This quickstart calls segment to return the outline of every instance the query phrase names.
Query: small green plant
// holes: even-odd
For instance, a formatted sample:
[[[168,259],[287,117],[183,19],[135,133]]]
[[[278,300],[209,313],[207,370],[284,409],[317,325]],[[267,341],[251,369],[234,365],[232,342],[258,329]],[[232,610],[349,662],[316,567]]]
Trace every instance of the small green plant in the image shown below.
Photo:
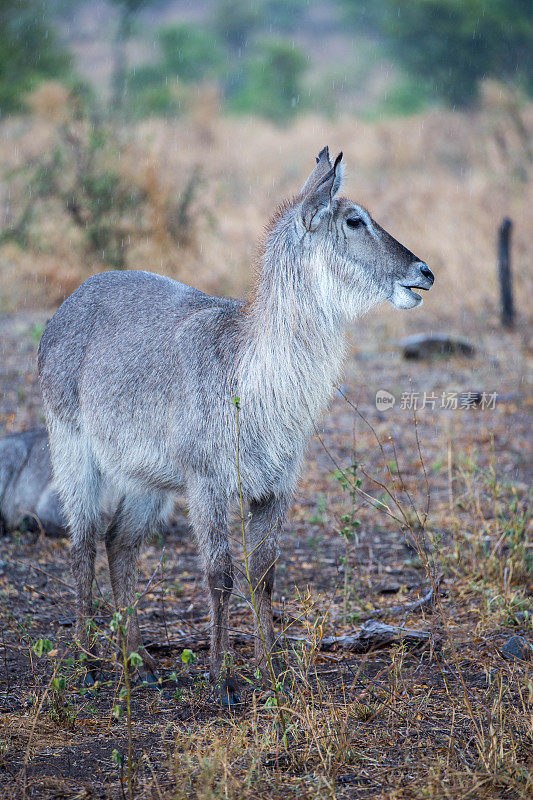
[[[112,712],[112,716],[115,720],[119,720],[124,714],[124,707],[121,703],[127,702],[128,696],[128,690],[125,685],[120,688],[118,698],[120,702],[113,707]]]
[[[48,639],[44,639],[40,638],[33,644],[32,649],[35,654],[39,657],[49,653],[53,650],[53,643]]]
[[[189,665],[193,664],[196,660],[196,655],[192,650],[188,649],[184,649],[181,654],[181,660],[184,664]]]
[[[333,475],[334,479],[338,481],[343,491],[347,493],[350,499],[350,506],[348,512],[340,517],[341,526],[339,531],[345,542],[345,554],[341,561],[344,566],[344,620],[347,621],[348,609],[350,568],[349,561],[352,547],[357,541],[357,532],[361,523],[358,517],[359,505],[357,501],[358,493],[363,480],[357,475],[359,464],[354,458],[349,466],[343,470],[336,470]]]
[[[68,693],[70,680],[79,673],[74,669],[75,663],[73,658],[58,658],[58,651],[50,640],[45,638],[39,638],[32,646],[32,651],[40,658],[47,656],[53,666],[53,672],[47,689],[50,701],[49,708],[50,719],[58,725],[69,730],[74,730],[78,710],[70,702]]]
[[[137,652],[127,653],[127,637],[129,623],[135,611],[131,606],[122,611],[114,613],[110,623],[110,630],[117,635],[123,671],[123,685],[119,693],[119,700],[125,704],[127,736],[126,784],[128,797],[132,800],[134,793],[135,766],[133,744],[132,719],[132,696],[134,689],[132,685],[132,672],[142,665],[142,659]],[[118,709],[117,704],[112,709],[112,717],[118,720],[123,714],[122,706]],[[121,767],[121,782],[124,768],[124,758],[122,755],[122,762],[116,762]]]
[[[315,512],[309,517],[309,523],[317,525],[324,525],[326,522],[327,500],[326,495],[321,494],[318,499]]]
[[[63,673],[58,673],[53,676],[51,684],[51,692],[50,717],[56,724],[68,730],[74,730],[77,716],[77,709],[72,704],[69,699],[68,690],[69,688],[67,678]]]

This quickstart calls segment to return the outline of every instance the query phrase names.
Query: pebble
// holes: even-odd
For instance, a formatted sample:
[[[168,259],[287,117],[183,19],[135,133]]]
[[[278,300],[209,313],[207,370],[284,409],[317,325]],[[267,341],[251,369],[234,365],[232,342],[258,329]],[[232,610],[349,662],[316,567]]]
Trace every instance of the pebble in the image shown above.
[[[514,635],[507,640],[501,649],[502,656],[508,660],[513,661],[517,660],[526,661],[532,658],[533,654],[533,646],[523,637],[518,635]]]

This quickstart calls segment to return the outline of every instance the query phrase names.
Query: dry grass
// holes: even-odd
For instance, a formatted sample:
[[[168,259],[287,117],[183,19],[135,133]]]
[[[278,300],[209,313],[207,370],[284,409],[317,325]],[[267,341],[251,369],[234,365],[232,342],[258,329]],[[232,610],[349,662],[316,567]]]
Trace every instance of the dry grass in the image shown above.
[[[229,714],[218,711],[206,690],[202,666],[185,667],[189,677],[174,696],[170,695],[176,678],[165,669],[164,693],[133,690],[131,728],[115,710],[120,700],[120,669],[95,697],[79,701],[76,688],[82,669],[63,645],[38,658],[29,629],[9,616],[3,616],[4,631],[19,630],[9,649],[27,650],[35,680],[28,710],[4,715],[0,725],[1,765],[11,764],[6,797],[121,797],[158,800],[288,798],[395,798],[405,800],[527,799],[532,793],[533,687],[530,664],[503,660],[494,631],[503,631],[520,609],[531,607],[531,541],[528,537],[527,493],[499,479],[493,462],[484,468],[466,457],[453,470],[454,501],[436,508],[424,528],[407,520],[404,529],[429,580],[436,570],[446,575],[446,591],[438,599],[433,613],[408,621],[408,626],[432,630],[432,648],[415,653],[400,645],[385,655],[375,653],[355,660],[346,653],[321,654],[320,641],[329,630],[344,631],[340,609],[328,591],[299,591],[285,605],[285,632],[301,634],[311,646],[288,650],[285,688],[278,696],[262,688],[249,661],[249,650],[235,654],[235,668],[247,688],[245,709]],[[397,466],[374,477],[387,483],[391,508],[397,500],[401,516],[409,512],[402,504],[405,491]],[[355,615],[364,608],[365,578],[352,578],[349,607]],[[156,581],[148,597],[159,603],[162,593],[170,613],[179,602]],[[329,514],[342,507],[342,497],[332,495]],[[83,758],[91,759],[91,774],[83,770]],[[127,751],[132,747],[131,774],[127,769]],[[101,636],[109,638],[109,628],[100,628]],[[65,684],[53,684],[59,674]],[[73,764],[64,754],[73,753]],[[448,531],[441,541],[438,532]]]
[[[159,542],[150,548],[141,565],[143,586],[152,581],[143,601],[142,621],[152,629],[147,636],[165,645],[167,634],[175,645],[157,650],[164,682],[163,693],[133,690],[130,736],[123,697],[120,701],[121,669],[111,660],[109,681],[94,698],[79,698],[78,683],[83,667],[71,657],[70,633],[53,619],[73,614],[65,542],[6,540],[2,545],[3,563],[27,565],[0,582],[6,685],[6,711],[0,724],[0,768],[5,770],[7,798],[130,797],[137,800],[295,798],[366,798],[413,800],[528,799],[533,788],[532,662],[505,661],[500,647],[514,632],[531,639],[532,578],[531,523],[520,448],[527,435],[525,408],[512,399],[496,411],[453,413],[435,423],[430,413],[421,413],[417,427],[400,410],[385,422],[369,405],[372,387],[361,405],[373,428],[339,397],[333,408],[323,442],[336,460],[320,467],[321,441],[315,441],[280,562],[276,607],[286,634],[304,637],[312,646],[287,650],[288,692],[276,697],[254,674],[251,643],[240,642],[233,652],[235,668],[244,687],[245,707],[231,716],[217,708],[205,683],[207,627],[201,591],[191,561],[192,542],[177,536],[167,539],[168,566]],[[439,573],[446,579],[435,610],[389,620],[432,632],[432,647],[417,653],[403,646],[365,656],[320,652],[321,637],[348,632],[374,607],[400,604],[409,584],[426,587]],[[351,429],[366,493],[385,505],[401,521],[402,534],[395,519],[355,497],[360,532],[352,550],[347,585],[337,567],[344,550],[339,534],[342,516],[352,511],[350,496],[330,474],[337,465],[344,469],[353,462]],[[106,567],[98,562],[99,637],[107,642],[110,635]],[[233,600],[232,625],[237,632],[250,630],[250,607],[239,591]],[[417,382],[442,372],[443,362],[407,368]],[[509,383],[514,373],[511,340],[501,352],[503,381]],[[376,386],[391,374],[387,354],[375,357]],[[376,587],[392,580],[400,583],[400,592],[385,600]],[[32,646],[41,637],[51,637],[52,652],[39,658]],[[447,365],[451,381],[472,370],[472,362]],[[244,575],[239,525],[234,537],[238,575]],[[312,522],[320,491],[327,496],[319,522]],[[431,500],[427,519],[423,465],[428,473]],[[380,330],[376,323],[359,344],[366,348]],[[183,647],[193,648],[197,660],[181,664]],[[129,741],[132,749],[131,777],[126,777]],[[473,365],[485,380],[482,355]],[[391,450],[390,431],[395,431],[396,450]],[[486,346],[490,354],[498,339],[497,335]],[[354,381],[353,366],[346,379]],[[122,715],[113,712],[122,703]]]
[[[528,229],[533,187],[530,177],[532,157],[533,106],[520,107],[495,87],[487,86],[483,108],[474,115],[437,111],[416,117],[371,124],[351,117],[334,122],[318,118],[300,118],[290,127],[279,130],[260,120],[220,118],[211,88],[202,89],[191,116],[174,122],[153,120],[114,132],[120,155],[116,164],[126,185],[140,191],[145,199],[128,219],[126,266],[149,268],[192,283],[209,292],[242,294],[250,284],[250,266],[262,228],[281,199],[295,193],[313,164],[313,156],[324,143],[344,151],[348,172],[346,193],[368,206],[380,223],[431,264],[439,279],[439,293],[428,296],[429,310],[448,309],[450,313],[496,305],[495,244],[497,226],[505,214],[515,221],[513,254],[518,296],[528,296],[531,290],[531,239]],[[49,201],[37,200],[32,228],[32,244],[27,250],[10,241],[0,248],[0,286],[3,308],[54,306],[88,275],[106,268],[94,255],[88,255],[80,235],[65,212]],[[32,101],[34,117],[4,121],[0,143],[1,203],[8,218],[16,216],[16,205],[30,192],[24,172],[8,180],[13,171],[33,163],[56,146],[60,127],[66,119],[61,88],[55,84],[42,87]]]

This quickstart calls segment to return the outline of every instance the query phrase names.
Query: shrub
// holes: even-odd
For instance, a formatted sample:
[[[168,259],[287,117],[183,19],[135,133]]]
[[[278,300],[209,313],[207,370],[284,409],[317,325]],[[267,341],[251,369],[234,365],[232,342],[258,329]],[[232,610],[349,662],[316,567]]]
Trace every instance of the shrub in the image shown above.
[[[187,25],[174,25],[162,29],[159,34],[160,47],[162,56],[161,67],[164,74],[186,82],[200,81],[208,77],[221,63],[222,57],[217,40],[209,33],[193,26]]]
[[[309,7],[309,0],[292,0],[291,4],[283,0],[263,0],[263,11],[264,15],[269,21],[272,28],[277,31],[284,32],[290,32],[296,30],[301,23]]]
[[[364,26],[383,39],[390,53],[407,74],[429,86],[434,97],[445,100],[450,105],[467,106],[476,100],[480,78],[488,77],[522,83],[529,92],[533,92],[533,6],[530,0],[410,0],[400,4],[395,0],[376,0],[371,4],[356,4],[347,0],[343,0],[347,19],[359,28]]]
[[[45,3],[28,0],[3,0],[0,4],[0,30],[2,34],[0,38],[0,115],[10,112],[23,110],[25,101],[25,95],[36,87],[42,79],[67,75],[70,64],[70,57],[59,45],[52,25],[48,17]]]
[[[92,122],[82,126],[62,121],[57,127],[55,144],[50,153],[12,176],[26,179],[14,193],[14,207],[17,213],[9,226],[0,231],[0,243],[11,240],[26,248],[33,244],[32,223],[40,206],[52,203],[60,207],[82,234],[86,250],[101,259],[104,264],[122,269],[126,263],[128,235],[128,215],[143,201],[143,194],[138,187],[127,184],[123,178],[113,167],[117,157],[117,149],[109,132]]]
[[[127,82],[128,88],[128,107],[131,115],[139,118],[151,115],[176,115],[180,113],[184,94],[180,85],[204,80],[215,73],[217,68],[222,62],[222,55],[217,41],[209,33],[188,25],[173,25],[163,29],[158,33],[159,49],[159,59],[156,63],[141,65],[132,70]]]
[[[245,49],[252,35],[256,32],[263,21],[262,9],[258,3],[253,0],[220,0],[216,8],[214,22],[214,28],[221,40],[225,41],[234,50],[241,51]]]
[[[264,42],[259,45],[257,55],[244,65],[243,74],[240,81],[237,77],[234,88],[229,90],[228,104],[231,109],[237,112],[257,113],[277,122],[285,121],[302,107],[301,80],[306,63],[305,55],[286,40],[276,39]]]
[[[389,87],[380,104],[378,110],[385,115],[398,116],[413,114],[418,112],[428,105],[428,103],[431,98],[431,89],[427,84],[421,80],[414,80],[407,75],[394,83]]]
[[[180,113],[181,103],[176,91],[176,80],[168,77],[162,69],[160,64],[154,65],[142,65],[133,70],[128,81],[128,107],[130,115],[136,118],[141,118],[152,115],[176,115]]]

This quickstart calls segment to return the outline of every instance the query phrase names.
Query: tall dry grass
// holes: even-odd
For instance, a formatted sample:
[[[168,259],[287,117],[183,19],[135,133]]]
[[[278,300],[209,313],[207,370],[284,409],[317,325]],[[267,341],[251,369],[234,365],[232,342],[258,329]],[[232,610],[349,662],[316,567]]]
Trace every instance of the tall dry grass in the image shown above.
[[[434,111],[408,118],[372,123],[351,117],[335,121],[303,116],[282,130],[258,119],[224,118],[219,115],[216,99],[207,87],[189,116],[175,121],[151,120],[122,128],[115,133],[121,149],[117,167],[125,182],[141,190],[146,200],[130,220],[126,266],[153,270],[195,285],[209,293],[242,294],[250,284],[250,267],[262,228],[279,202],[297,190],[313,165],[316,152],[327,142],[333,151],[343,149],[347,168],[346,194],[366,205],[383,226],[429,263],[437,275],[439,291],[427,296],[426,309],[446,315],[463,310],[476,315],[497,304],[496,267],[496,231],[504,214],[514,220],[513,261],[518,302],[524,312],[533,281],[530,269],[533,253],[530,231],[533,200],[532,161],[533,105],[519,108],[513,98],[488,84],[480,111],[468,114]],[[52,202],[37,200],[32,226],[34,235],[28,248],[9,240],[0,247],[0,309],[56,305],[89,275],[107,268],[97,257],[88,255],[79,230],[75,229],[64,210]],[[17,180],[19,197],[30,191],[19,169],[36,162],[55,146],[58,126],[64,123],[64,94],[56,84],[42,88],[32,101],[33,115],[4,121],[0,129],[0,218],[5,224],[15,212]]]

